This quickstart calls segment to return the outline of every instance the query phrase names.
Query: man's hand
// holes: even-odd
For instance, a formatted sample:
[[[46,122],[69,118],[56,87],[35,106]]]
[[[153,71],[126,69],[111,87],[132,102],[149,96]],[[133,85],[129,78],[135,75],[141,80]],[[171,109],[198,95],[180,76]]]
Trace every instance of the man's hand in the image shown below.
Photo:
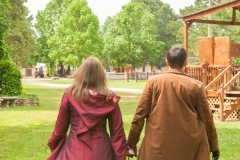
[[[137,150],[136,146],[130,146],[128,147],[127,156],[133,158],[134,156],[137,157]]]
[[[220,156],[220,151],[218,150],[214,151],[212,153],[212,160],[218,160]]]

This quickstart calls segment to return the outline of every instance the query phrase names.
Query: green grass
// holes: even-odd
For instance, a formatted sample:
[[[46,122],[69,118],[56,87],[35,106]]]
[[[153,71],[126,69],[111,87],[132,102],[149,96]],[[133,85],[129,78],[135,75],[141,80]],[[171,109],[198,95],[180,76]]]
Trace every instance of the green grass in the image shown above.
[[[60,88],[47,87],[35,85],[30,85],[24,84],[23,87],[25,93],[36,94],[39,98],[39,106],[31,107],[22,107],[4,108],[0,109],[0,159],[7,160],[40,160],[45,159],[50,154],[50,150],[46,147],[47,141],[51,134],[57,117],[59,107],[64,89]],[[240,132],[240,120],[235,122],[216,122],[216,125],[219,136],[219,143],[221,155],[221,160],[235,160],[240,159],[240,138],[239,140]],[[121,96],[120,106],[122,113],[126,136],[128,135],[130,125],[138,102],[141,95],[139,94],[126,93],[118,92],[117,94]],[[125,86],[124,82],[115,81],[109,83],[120,87]],[[137,84],[139,88],[143,87],[145,82],[142,82]],[[118,84],[112,84],[117,82]]]
[[[72,84],[73,80],[71,79],[65,78],[61,78],[58,80],[54,80],[50,79],[46,80],[41,80],[42,82],[46,82],[60,84]]]
[[[109,86],[113,88],[122,88],[139,89],[143,89],[146,83],[146,80],[138,80],[137,82],[132,80],[128,82],[124,80],[109,80],[108,83]],[[72,81],[74,80],[70,79],[62,78],[61,80],[61,78],[58,80],[50,80],[52,79],[46,80],[41,80],[42,82],[46,82],[58,84],[72,84]]]

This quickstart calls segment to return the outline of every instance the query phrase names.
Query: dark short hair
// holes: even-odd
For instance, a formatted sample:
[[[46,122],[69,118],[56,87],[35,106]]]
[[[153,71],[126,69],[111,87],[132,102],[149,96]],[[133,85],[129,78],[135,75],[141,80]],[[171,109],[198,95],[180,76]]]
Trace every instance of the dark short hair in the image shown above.
[[[172,47],[168,52],[167,55],[167,59],[169,64],[171,68],[182,68],[186,59],[187,59],[187,55],[186,51],[183,47],[175,46],[176,47]]]

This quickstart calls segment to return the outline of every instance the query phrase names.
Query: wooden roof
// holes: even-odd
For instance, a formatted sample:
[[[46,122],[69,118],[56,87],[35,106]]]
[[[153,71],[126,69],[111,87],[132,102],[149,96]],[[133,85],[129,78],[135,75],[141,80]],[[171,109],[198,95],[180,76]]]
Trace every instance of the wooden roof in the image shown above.
[[[229,0],[229,1],[207,8],[197,12],[191,13],[193,14],[186,15],[182,17],[184,22],[194,22],[201,23],[214,24],[231,25],[240,25],[240,22],[236,22],[236,11],[239,10],[240,10],[240,0]],[[197,18],[212,14],[218,12],[228,9],[231,8],[233,9],[232,20],[230,21],[221,21],[207,20],[197,19]]]
[[[191,14],[180,17],[181,18],[182,18],[185,23],[184,24],[184,47],[188,53],[188,30],[192,23],[196,22],[197,23],[213,24],[222,25],[235,25],[239,26],[240,24],[240,22],[236,22],[236,11],[239,10],[240,10],[240,0],[229,0],[229,1],[221,3],[217,5],[204,9],[200,11],[195,12]],[[230,9],[231,7],[233,11],[232,14],[232,18],[228,21],[211,20],[199,19],[197,18],[205,16],[218,12],[228,9]]]

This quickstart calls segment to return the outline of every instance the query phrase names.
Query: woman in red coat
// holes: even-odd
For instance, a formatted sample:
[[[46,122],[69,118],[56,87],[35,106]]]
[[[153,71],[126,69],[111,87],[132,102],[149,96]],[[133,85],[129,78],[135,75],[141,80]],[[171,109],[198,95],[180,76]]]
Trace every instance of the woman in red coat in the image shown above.
[[[51,160],[126,160],[127,145],[123,125],[121,112],[118,103],[120,97],[108,89],[106,77],[102,64],[96,57],[88,57],[72,75],[74,80],[71,87],[67,88],[63,96],[56,124],[52,135],[48,141],[48,145],[53,153],[46,159]],[[106,127],[108,122],[110,136],[108,133]],[[70,126],[70,131],[68,135],[66,134]]]

